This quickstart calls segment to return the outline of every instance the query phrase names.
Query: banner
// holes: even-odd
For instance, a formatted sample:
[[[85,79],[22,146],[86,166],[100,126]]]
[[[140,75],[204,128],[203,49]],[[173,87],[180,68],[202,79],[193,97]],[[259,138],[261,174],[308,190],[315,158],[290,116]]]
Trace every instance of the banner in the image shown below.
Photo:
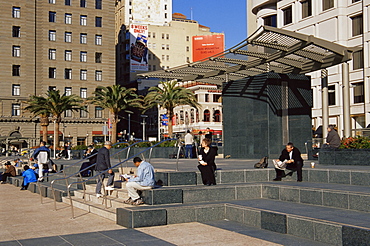
[[[147,49],[148,41],[148,27],[147,25],[135,24],[131,24],[129,29],[130,35],[130,70],[133,71],[148,71],[148,47]]]
[[[168,119],[167,115],[163,114],[165,115],[161,115],[161,122],[163,126],[167,126],[168,124]]]
[[[195,62],[211,56],[215,55],[224,51],[224,35],[206,35],[202,36],[193,36],[192,43],[193,51],[192,49],[193,57],[193,62]]]

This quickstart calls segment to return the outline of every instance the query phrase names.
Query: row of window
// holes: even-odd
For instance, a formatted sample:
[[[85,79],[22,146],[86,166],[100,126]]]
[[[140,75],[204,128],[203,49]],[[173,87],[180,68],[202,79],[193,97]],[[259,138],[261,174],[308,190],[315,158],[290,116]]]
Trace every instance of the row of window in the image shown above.
[[[19,84],[13,84],[12,87],[12,95],[15,96],[20,96],[21,89],[21,85]],[[87,88],[80,88],[80,97],[84,99],[88,98],[87,97]],[[72,95],[72,87],[65,87],[64,92],[67,96]],[[54,86],[49,86],[49,90],[56,90],[56,87]]]
[[[176,113],[173,120],[173,124],[175,125],[179,125],[192,123],[199,122],[199,112],[197,109],[194,114],[194,109],[191,109],[190,113],[190,117],[189,119],[189,114],[186,110],[184,118],[184,111],[180,111],[180,113]],[[210,110],[207,109],[203,111],[203,122],[221,122],[221,115],[220,110],[214,110],[211,121],[211,114]]]
[[[49,22],[56,22],[57,13],[53,11],[49,11]],[[72,24],[72,14],[68,13],[65,13],[65,17],[64,20],[65,24]],[[80,15],[80,25],[85,26],[87,25],[87,16],[85,15]],[[95,27],[102,27],[102,17],[96,16],[95,19]]]
[[[358,82],[360,83],[353,83],[352,82],[351,87],[353,87],[353,102],[354,104],[359,103],[364,103],[364,83],[362,82]],[[335,85],[331,85],[329,86],[328,87],[328,104],[329,106],[333,106],[337,104],[336,101],[336,87]]]
[[[56,79],[57,73],[57,69],[54,67],[49,67],[49,78],[54,79]],[[72,78],[72,69],[68,68],[65,68],[64,71],[64,79],[68,79],[71,80]],[[80,69],[80,80],[86,81],[87,79],[87,70],[83,69]],[[95,70],[95,81],[102,81],[102,71],[100,70]]]
[[[13,104],[12,105],[12,110],[11,112],[12,116],[21,116],[21,104],[17,103]],[[96,105],[94,109],[95,117],[96,118],[102,118],[103,116],[103,108],[97,106]],[[88,107],[86,105],[85,110],[80,110],[80,118],[87,118],[88,116],[88,110],[87,112]],[[71,110],[67,110],[64,114],[64,117],[73,117],[72,112]]]
[[[12,76],[20,76],[21,71],[20,73],[21,66],[19,65],[12,65]],[[56,79],[57,69],[58,68],[53,67],[49,67],[49,71],[48,73],[49,78]],[[72,69],[68,68],[65,68],[64,71],[64,79],[68,79],[71,80],[72,78]],[[100,70],[95,70],[95,81],[102,81],[102,71]],[[87,70],[83,69],[80,69],[80,80],[87,80]]]
[[[102,9],[102,0],[95,0],[95,9]],[[79,0],[79,6],[83,8],[87,8],[87,0]],[[72,0],[64,0],[64,4],[68,6],[72,6]],[[49,0],[47,1],[51,4],[56,4],[56,0]]]

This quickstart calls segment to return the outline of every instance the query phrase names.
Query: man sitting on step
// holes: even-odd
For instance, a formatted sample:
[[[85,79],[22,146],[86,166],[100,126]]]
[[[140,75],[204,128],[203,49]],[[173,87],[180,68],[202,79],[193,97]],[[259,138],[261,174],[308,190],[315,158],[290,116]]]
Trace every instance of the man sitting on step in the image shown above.
[[[272,180],[275,181],[281,181],[283,177],[290,176],[292,176],[293,172],[297,170],[297,180],[298,182],[302,182],[302,174],[303,160],[301,156],[301,153],[298,148],[294,147],[293,143],[289,142],[290,143],[287,143],[286,147],[282,152],[280,156],[276,161],[280,161],[282,162],[286,161],[287,164],[286,169],[291,170],[289,173],[285,174],[284,170],[282,170],[275,168],[276,174],[276,178]]]
[[[130,178],[125,178],[125,180],[129,182],[127,182],[126,187],[128,191],[129,197],[130,198],[123,202],[129,204],[135,205],[139,205],[143,204],[143,202],[138,193],[138,190],[148,190],[153,188],[155,184],[154,174],[154,170],[153,166],[149,163],[145,161],[142,161],[139,157],[135,157],[133,160],[135,166],[138,167],[137,174],[137,176]]]

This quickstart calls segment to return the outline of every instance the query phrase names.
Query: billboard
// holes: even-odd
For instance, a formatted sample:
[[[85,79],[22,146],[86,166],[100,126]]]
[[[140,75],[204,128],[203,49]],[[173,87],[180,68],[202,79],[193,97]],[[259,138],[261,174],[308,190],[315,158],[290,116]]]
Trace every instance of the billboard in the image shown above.
[[[135,24],[131,24],[129,29],[130,35],[130,70],[133,71],[148,71],[148,46],[147,48],[148,42],[148,27],[147,25]]]
[[[193,62],[195,62],[203,59],[217,54],[224,51],[224,36],[225,35],[222,34],[218,35],[211,35],[197,36],[193,36],[192,40],[192,44]]]

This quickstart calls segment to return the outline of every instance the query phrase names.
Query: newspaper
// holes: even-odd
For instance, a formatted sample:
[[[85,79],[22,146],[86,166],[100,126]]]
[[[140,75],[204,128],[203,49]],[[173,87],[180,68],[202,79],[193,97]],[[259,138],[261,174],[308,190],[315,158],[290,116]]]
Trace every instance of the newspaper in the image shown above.
[[[273,160],[273,165],[274,163],[275,168],[282,170],[285,170],[287,165],[287,161],[289,160],[279,161]]]

